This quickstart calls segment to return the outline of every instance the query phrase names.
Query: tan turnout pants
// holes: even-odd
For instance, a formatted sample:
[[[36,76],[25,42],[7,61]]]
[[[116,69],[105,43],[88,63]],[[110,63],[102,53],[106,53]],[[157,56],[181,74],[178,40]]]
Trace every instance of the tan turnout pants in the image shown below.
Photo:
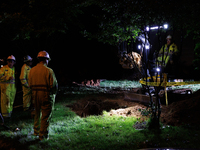
[[[49,95],[49,92],[45,91],[32,91],[33,100],[35,108],[34,126],[34,135],[39,135],[40,140],[41,139],[49,137],[48,136],[48,131],[49,123],[51,118],[52,110],[54,105],[55,99],[55,94],[51,95]],[[40,122],[41,120],[41,124]]]

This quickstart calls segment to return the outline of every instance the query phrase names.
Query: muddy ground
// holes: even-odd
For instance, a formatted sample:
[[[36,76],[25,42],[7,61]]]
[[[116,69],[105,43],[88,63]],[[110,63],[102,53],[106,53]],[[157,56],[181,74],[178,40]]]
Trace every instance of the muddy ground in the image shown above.
[[[66,106],[69,107],[78,115],[82,117],[86,117],[90,115],[101,115],[103,111],[105,111],[109,112],[110,116],[117,115],[129,117],[133,117],[140,118],[141,121],[145,120],[149,117],[145,115],[149,114],[148,113],[149,107],[141,103],[135,102],[129,100],[125,100],[124,97],[124,92],[122,91],[114,91],[116,92],[108,93],[90,94],[81,99],[77,99],[76,102],[70,105]],[[198,125],[200,122],[200,91],[198,91],[193,94],[184,98],[184,96],[180,94],[180,97],[176,95],[176,99],[172,101],[172,99],[170,102],[170,95],[169,98],[170,103],[167,107],[165,104],[161,104],[162,109],[161,118],[161,122],[166,125],[180,126],[181,125]]]

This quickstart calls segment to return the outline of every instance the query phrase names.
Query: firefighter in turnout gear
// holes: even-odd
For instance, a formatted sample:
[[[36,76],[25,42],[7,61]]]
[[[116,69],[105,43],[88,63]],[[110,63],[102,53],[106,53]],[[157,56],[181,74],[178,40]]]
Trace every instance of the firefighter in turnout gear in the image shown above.
[[[16,60],[14,56],[12,55],[7,58],[7,65],[3,66],[0,70],[0,74],[1,88],[1,109],[2,115],[4,118],[8,118],[11,117],[12,112],[13,108],[13,105],[16,93],[15,78],[15,69],[14,65]]]
[[[47,66],[50,60],[49,54],[45,51],[40,51],[42,52],[39,52],[37,57],[39,61],[39,63],[34,67],[30,70],[28,82],[30,87],[32,91],[32,96],[34,103],[35,108],[34,125],[34,135],[39,135],[39,139],[41,140],[49,138],[48,137],[48,129],[51,116],[53,107],[54,106],[55,98],[58,88],[58,86],[56,78],[54,73],[52,69],[48,67]],[[40,116],[41,112],[42,114],[40,118]]]
[[[20,80],[22,85],[23,95],[23,107],[24,111],[30,110],[29,109],[29,108],[31,104],[31,90],[28,84],[28,76],[31,69],[32,62],[32,58],[28,55],[24,57],[24,64],[21,69]]]

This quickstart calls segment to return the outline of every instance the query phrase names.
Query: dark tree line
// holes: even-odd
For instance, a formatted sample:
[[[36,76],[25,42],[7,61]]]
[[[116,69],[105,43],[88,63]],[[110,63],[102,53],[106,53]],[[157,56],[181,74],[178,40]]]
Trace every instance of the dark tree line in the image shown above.
[[[187,1],[188,0],[179,1],[167,0],[169,1],[161,0],[118,0],[114,1],[98,0],[100,1],[92,0],[87,0],[83,1],[77,0],[72,0],[68,1],[64,0],[46,0],[42,1],[28,0],[17,1],[11,0],[8,1],[4,0],[0,2],[0,23],[1,37],[11,40],[19,40],[17,39],[29,40],[43,36],[50,36],[57,33],[68,34],[70,31],[75,29],[90,38],[96,38],[103,42],[115,45],[120,40],[125,40],[133,37],[135,38],[147,25],[157,25],[165,23],[169,23],[171,27],[177,30],[185,29],[188,34],[192,34],[195,39],[199,39],[199,22],[200,6],[199,1],[195,0]]]

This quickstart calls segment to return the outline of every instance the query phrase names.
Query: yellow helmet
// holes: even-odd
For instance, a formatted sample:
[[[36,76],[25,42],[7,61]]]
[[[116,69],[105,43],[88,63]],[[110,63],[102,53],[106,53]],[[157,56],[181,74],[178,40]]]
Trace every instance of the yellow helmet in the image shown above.
[[[48,52],[44,51],[40,51],[37,56],[37,58],[46,58],[50,60],[51,60],[49,55]]]
[[[12,60],[16,61],[15,57],[13,55],[9,55],[11,56],[8,56],[7,60]]]

